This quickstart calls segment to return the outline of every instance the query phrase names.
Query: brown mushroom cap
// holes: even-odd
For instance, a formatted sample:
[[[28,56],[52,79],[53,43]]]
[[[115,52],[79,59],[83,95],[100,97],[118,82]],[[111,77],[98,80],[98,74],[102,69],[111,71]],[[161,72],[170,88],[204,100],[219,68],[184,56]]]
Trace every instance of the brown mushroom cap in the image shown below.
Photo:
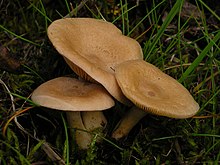
[[[67,77],[59,77],[46,82],[42,84],[36,89],[34,91],[31,98],[34,102],[42,106],[59,110],[68,111],[99,111],[110,108],[110,107],[114,106],[114,101],[109,94],[105,89],[105,88],[98,84],[94,84],[78,80],[78,79]]]
[[[177,81],[171,77],[164,73],[159,69],[153,65],[142,60],[134,60],[132,61],[128,61],[123,63],[119,65],[115,68],[115,75],[119,85],[121,87],[122,91],[126,97],[132,101],[136,106],[143,109],[148,112],[158,115],[176,118],[187,118],[193,116],[199,110],[199,106],[197,102],[193,98],[187,89]]]
[[[97,82],[101,83],[108,91],[108,92],[118,100],[124,103],[128,101],[124,96],[119,88],[116,79],[115,81],[114,70],[115,66],[125,61],[130,60],[139,59],[143,59],[143,54],[140,46],[138,42],[133,39],[126,36],[122,35],[122,33],[116,26],[109,22],[104,21],[91,18],[68,18],[64,19],[60,19],[53,22],[48,28],[48,36],[50,40],[59,53],[64,56],[70,66],[76,73],[85,78],[88,75]],[[90,78],[87,79],[91,80]]]

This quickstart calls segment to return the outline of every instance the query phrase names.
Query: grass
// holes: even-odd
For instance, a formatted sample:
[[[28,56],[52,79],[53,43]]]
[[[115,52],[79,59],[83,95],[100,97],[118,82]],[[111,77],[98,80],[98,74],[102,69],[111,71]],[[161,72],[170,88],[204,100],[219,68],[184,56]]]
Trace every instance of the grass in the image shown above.
[[[189,16],[182,0],[173,2],[152,0],[151,2],[139,1],[139,5],[134,1],[89,1],[82,5],[73,15],[79,17],[86,17],[103,18],[119,27],[124,34],[136,39],[141,45],[143,49],[145,60],[153,64],[183,84],[191,93],[200,106],[200,110],[197,115],[189,119],[178,120],[150,115],[141,120],[130,133],[129,136],[119,141],[110,138],[110,134],[123,112],[113,111],[119,108],[123,110],[125,107],[120,104],[104,113],[108,116],[108,124],[105,137],[101,136],[104,141],[100,144],[96,143],[96,138],[101,135],[94,134],[90,148],[86,151],[80,151],[69,136],[68,126],[63,115],[59,112],[53,113],[49,110],[35,106],[29,99],[31,92],[39,85],[45,81],[62,75],[73,74],[60,56],[55,50],[48,39],[46,33],[47,27],[52,21],[68,14],[72,9],[79,7],[80,3],[59,0],[55,2],[49,1],[14,1],[10,0],[1,4],[1,28],[0,38],[1,48],[7,48],[7,52],[1,49],[1,61],[0,70],[0,77],[1,81],[0,94],[0,164],[124,164],[220,164],[220,89],[219,83],[220,79],[220,52],[219,45],[220,30],[219,6],[204,0],[196,0],[192,2],[202,14]],[[18,65],[19,71],[10,65],[12,61]],[[1,69],[2,64],[7,65],[8,70]],[[3,52],[6,58],[2,60]]]

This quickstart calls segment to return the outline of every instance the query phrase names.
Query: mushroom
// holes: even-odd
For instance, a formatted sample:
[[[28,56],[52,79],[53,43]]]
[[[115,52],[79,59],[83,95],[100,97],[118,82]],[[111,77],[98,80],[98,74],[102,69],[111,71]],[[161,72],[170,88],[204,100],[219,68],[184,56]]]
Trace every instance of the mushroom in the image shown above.
[[[68,77],[60,77],[48,81],[40,85],[32,94],[31,99],[39,105],[57,110],[66,111],[66,114],[69,125],[72,128],[77,128],[75,136],[76,142],[80,149],[87,149],[91,141],[92,137],[89,133],[84,131],[91,131],[95,130],[99,128],[103,129],[107,122],[105,117],[102,112],[102,110],[108,109],[115,105],[114,101],[109,94],[105,89],[105,88],[98,84],[94,84],[79,80],[74,78]]]
[[[117,129],[113,132],[112,137],[116,139],[119,139],[127,135],[136,123],[148,113],[154,114],[156,115],[182,119],[191,117],[196,114],[199,109],[199,105],[193,98],[187,89],[177,81],[175,79],[164,73],[159,69],[153,65],[149,63],[142,60],[131,60],[123,63],[115,67],[115,75],[118,83],[123,93],[127,98],[133,102],[136,107],[133,107],[130,112],[126,115],[124,117],[119,124]]]
[[[81,77],[85,79],[93,82],[97,82],[103,85],[112,96],[122,103],[129,104],[129,100],[123,95],[119,86],[118,85],[114,75],[114,70],[115,66],[123,62],[128,60],[143,59],[143,55],[142,50],[138,42],[135,40],[126,36],[122,35],[122,33],[116,26],[109,22],[92,18],[66,18],[54,21],[48,28],[48,36],[50,40],[56,49],[64,58],[73,71]]]

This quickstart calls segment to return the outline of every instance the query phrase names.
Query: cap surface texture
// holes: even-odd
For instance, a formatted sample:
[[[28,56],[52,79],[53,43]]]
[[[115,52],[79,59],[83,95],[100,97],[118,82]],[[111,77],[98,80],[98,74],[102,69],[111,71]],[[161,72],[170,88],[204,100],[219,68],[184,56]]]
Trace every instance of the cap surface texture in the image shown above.
[[[173,78],[168,75],[164,73],[159,69],[153,65],[149,63],[142,60],[133,60],[122,63],[115,68],[115,75],[119,85],[121,87],[122,91],[126,97],[132,101],[135,105],[143,109],[148,112],[158,115],[176,118],[187,118],[193,116],[199,109],[199,105],[194,99],[186,88],[181,84]]]
[[[106,90],[105,88],[98,84],[94,84],[79,80],[74,78],[66,77],[60,77],[48,81],[42,84],[36,89],[34,91],[31,97],[32,100],[37,104],[50,108],[66,111],[99,111],[110,108],[110,107],[114,106],[114,101]]]

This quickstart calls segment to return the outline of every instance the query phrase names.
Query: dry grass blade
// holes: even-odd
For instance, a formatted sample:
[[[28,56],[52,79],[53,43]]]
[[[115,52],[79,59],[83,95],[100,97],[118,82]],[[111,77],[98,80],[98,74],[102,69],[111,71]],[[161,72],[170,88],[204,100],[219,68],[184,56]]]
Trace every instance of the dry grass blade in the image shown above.
[[[5,137],[6,130],[10,122],[14,119],[15,122],[18,128],[20,129],[26,134],[39,142],[40,140],[34,136],[32,135],[24,129],[22,125],[17,121],[17,117],[21,114],[33,108],[34,107],[30,107],[20,110],[21,111],[16,111],[15,105],[14,102],[14,98],[6,84],[0,79],[0,82],[5,88],[9,94],[11,99],[12,109],[14,113],[6,123],[3,128],[3,136]],[[53,150],[46,141],[42,144],[42,148],[49,158],[54,162],[58,163],[60,165],[64,165],[65,163],[65,161],[57,154]]]
[[[12,109],[15,113],[16,109],[15,111],[14,99],[13,96],[10,91],[6,84],[0,79],[0,83],[2,84],[9,94],[11,99]]]
[[[18,116],[23,113],[31,109],[32,108],[34,107],[28,107],[28,108],[17,111],[15,113],[12,117],[11,116],[9,120],[8,120],[3,128],[3,135],[5,138],[5,134],[8,126],[10,122],[14,119],[15,120],[17,116]],[[17,124],[16,122],[17,126],[19,125],[18,121]],[[22,126],[22,131],[24,129]],[[20,126],[19,128],[21,128]]]

